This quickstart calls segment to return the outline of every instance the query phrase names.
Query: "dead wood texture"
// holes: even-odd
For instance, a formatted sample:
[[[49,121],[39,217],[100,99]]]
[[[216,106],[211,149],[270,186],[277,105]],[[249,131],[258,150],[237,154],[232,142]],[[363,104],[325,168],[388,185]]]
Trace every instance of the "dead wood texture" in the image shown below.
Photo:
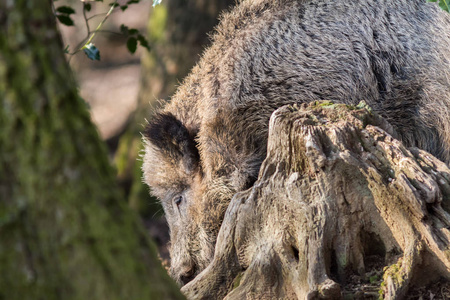
[[[399,299],[404,298],[412,287],[440,279],[450,280],[450,253],[449,244],[450,170],[446,165],[428,153],[416,148],[406,148],[396,137],[391,126],[362,103],[356,107],[326,102],[317,102],[307,105],[281,107],[271,117],[267,157],[261,168],[258,180],[250,190],[236,194],[229,206],[218,238],[213,263],[181,290],[191,299],[339,299],[343,297],[347,299]]]

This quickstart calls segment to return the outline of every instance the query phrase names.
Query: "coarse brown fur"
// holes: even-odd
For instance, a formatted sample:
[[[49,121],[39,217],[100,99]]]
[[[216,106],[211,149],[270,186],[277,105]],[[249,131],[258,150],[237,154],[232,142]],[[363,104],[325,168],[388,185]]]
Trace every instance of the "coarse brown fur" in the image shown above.
[[[216,238],[226,209],[233,195],[251,186],[256,179],[261,163],[265,156],[268,124],[271,113],[282,105],[323,99],[352,104],[364,100],[391,123],[407,146],[415,145],[430,152],[448,163],[450,158],[450,112],[450,63],[447,54],[450,48],[450,17],[435,5],[424,0],[333,0],[251,0],[243,1],[229,13],[224,14],[213,38],[213,43],[173,97],[171,102],[150,122],[144,135],[145,153],[143,170],[146,182],[161,200],[171,231],[171,275],[182,284],[188,282],[207,266],[213,255]]]

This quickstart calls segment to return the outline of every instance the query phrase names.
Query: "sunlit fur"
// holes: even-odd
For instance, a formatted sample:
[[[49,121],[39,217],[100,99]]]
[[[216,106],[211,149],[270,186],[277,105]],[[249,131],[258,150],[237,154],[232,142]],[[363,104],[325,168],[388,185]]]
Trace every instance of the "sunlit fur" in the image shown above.
[[[269,116],[275,109],[285,104],[323,99],[355,104],[363,99],[376,111],[389,120],[407,145],[415,145],[432,153],[448,163],[450,138],[449,118],[450,98],[449,72],[450,24],[448,15],[435,5],[424,0],[297,0],[258,0],[242,2],[229,13],[224,14],[214,35],[212,46],[204,52],[201,60],[184,81],[170,102],[148,126],[145,136],[144,178],[154,194],[161,199],[171,231],[171,275],[181,283],[186,283],[207,266],[212,258],[216,239],[225,211],[233,194],[251,186],[257,177],[260,165],[265,156]],[[174,139],[164,127],[175,119],[180,121],[171,129],[184,128],[180,138]],[[183,195],[183,201],[178,207],[172,203],[177,194]],[[197,153],[183,153],[192,149],[193,144]],[[174,117],[162,121],[168,113]],[[170,135],[156,143],[164,134]]]

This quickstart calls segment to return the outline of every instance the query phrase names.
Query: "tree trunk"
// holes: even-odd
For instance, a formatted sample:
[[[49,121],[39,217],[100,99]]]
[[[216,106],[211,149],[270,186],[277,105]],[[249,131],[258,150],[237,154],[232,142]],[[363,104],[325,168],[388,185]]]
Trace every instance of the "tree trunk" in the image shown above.
[[[307,105],[281,107],[271,117],[267,157],[261,168],[258,180],[250,190],[236,194],[229,206],[217,240],[214,258],[212,264],[181,290],[191,299],[341,299],[376,299],[380,296],[386,299],[402,299],[414,286],[426,284],[442,278],[450,280],[450,214],[450,169],[442,162],[425,152],[416,148],[407,149],[397,140],[391,126],[362,103],[356,107],[326,102],[317,102]]]
[[[56,28],[55,19],[49,0],[0,1],[0,270],[0,299],[151,299],[182,298],[181,294],[159,263],[154,245],[147,239],[146,234],[135,215],[128,210],[115,183],[114,172],[108,162],[106,149],[90,119],[85,103],[78,97],[76,85],[63,55],[63,46]]]
[[[132,207],[144,214],[154,215],[157,210],[162,211],[159,206],[149,205],[149,203],[157,201],[149,199],[148,190],[142,183],[141,163],[136,163],[141,147],[141,132],[146,119],[151,118],[152,111],[158,104],[157,99],[167,99],[198,60],[203,49],[209,42],[207,35],[217,23],[219,13],[235,2],[234,0],[216,0],[212,1],[200,0],[168,0],[152,9],[148,25],[148,36],[151,47],[151,51],[142,56],[142,69],[141,88],[139,94],[138,107],[125,133],[121,136],[115,160],[118,169],[119,179],[125,186],[129,186],[130,191],[128,199]]]

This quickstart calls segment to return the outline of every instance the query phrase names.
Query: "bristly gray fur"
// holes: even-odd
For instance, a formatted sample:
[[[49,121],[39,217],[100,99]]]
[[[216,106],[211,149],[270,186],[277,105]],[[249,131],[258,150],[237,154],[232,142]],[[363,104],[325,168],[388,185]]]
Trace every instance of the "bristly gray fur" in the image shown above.
[[[212,46],[204,52],[201,60],[185,80],[163,112],[172,114],[194,138],[187,143],[198,147],[200,162],[194,174],[186,169],[188,164],[165,154],[164,146],[145,139],[146,146],[143,169],[146,182],[161,200],[170,226],[172,243],[171,252],[171,275],[180,282],[186,283],[207,266],[212,257],[215,241],[224,213],[233,194],[251,186],[257,176],[261,163],[265,156],[269,116],[274,110],[283,105],[324,99],[351,104],[364,100],[391,123],[406,145],[419,147],[430,152],[446,162],[450,162],[450,83],[450,63],[447,54],[450,48],[450,17],[435,5],[424,0],[331,0],[250,0],[242,2],[230,12],[223,15],[214,35]],[[173,204],[173,199],[183,199],[179,205]]]

